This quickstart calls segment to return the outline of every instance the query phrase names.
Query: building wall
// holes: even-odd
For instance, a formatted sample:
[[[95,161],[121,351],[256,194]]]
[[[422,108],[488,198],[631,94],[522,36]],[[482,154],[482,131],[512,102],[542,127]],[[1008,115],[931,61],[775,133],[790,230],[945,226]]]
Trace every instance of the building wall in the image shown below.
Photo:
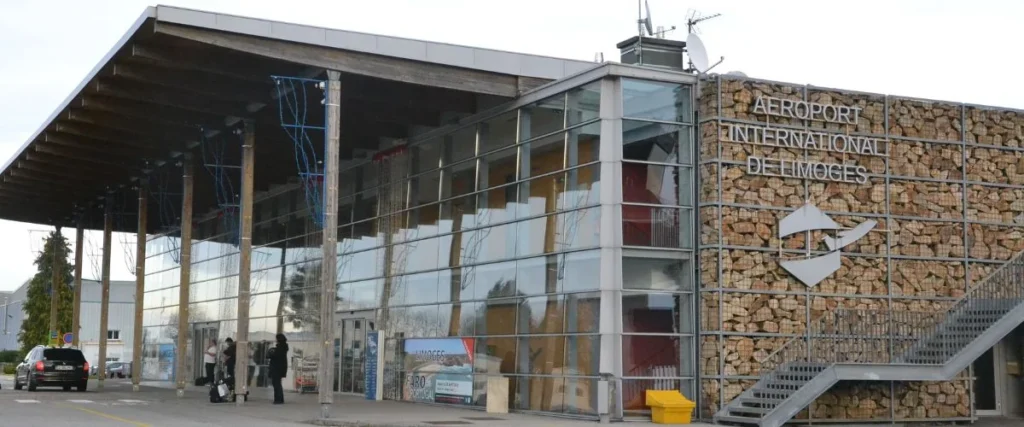
[[[703,417],[707,417],[756,382],[758,375],[800,344],[807,330],[820,330],[819,319],[835,320],[838,307],[860,309],[862,333],[876,338],[885,332],[868,330],[870,318],[912,324],[939,312],[1004,261],[1023,249],[1024,175],[1017,172],[1023,164],[1024,113],[982,107],[724,77],[704,81],[701,95],[700,242]],[[817,419],[880,419],[966,418],[973,414],[968,380],[950,382],[839,384],[799,416]],[[869,219],[879,223],[867,236],[842,249],[842,267],[815,287],[808,287],[779,266],[780,259],[798,259],[823,254],[821,231],[779,239],[779,220],[807,202],[814,204],[842,226],[851,228]],[[887,155],[841,154],[819,150],[730,142],[729,123],[877,138],[885,143]],[[747,169],[750,157],[815,161],[862,166],[868,174],[865,183],[761,175]],[[853,124],[835,124],[754,113],[760,96],[860,107],[860,120]],[[863,357],[874,360],[886,357],[884,345],[859,348]],[[793,340],[787,350],[772,354]]]
[[[131,360],[134,318],[135,288],[135,281],[111,281],[110,302],[108,314],[108,331],[118,331],[119,340],[108,340],[108,358],[118,360]],[[90,280],[82,280],[82,302],[80,316],[80,344],[89,362],[95,365],[98,352],[101,301],[101,282]],[[6,336],[0,325],[0,350],[16,350],[21,348],[17,336],[21,329],[24,314],[20,308],[27,292],[29,282],[27,282],[10,296],[11,302]]]
[[[4,312],[1,314],[7,318],[0,318],[0,350],[19,350],[21,347],[18,341],[18,336],[24,316],[22,309],[27,293],[27,281],[17,289],[6,296],[7,301],[4,307],[0,309]]]

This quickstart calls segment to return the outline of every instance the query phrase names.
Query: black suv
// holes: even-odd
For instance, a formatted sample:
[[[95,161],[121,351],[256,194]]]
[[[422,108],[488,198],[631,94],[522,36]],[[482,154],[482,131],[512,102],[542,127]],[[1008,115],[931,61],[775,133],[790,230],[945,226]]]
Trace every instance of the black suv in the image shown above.
[[[16,368],[14,389],[18,390],[27,385],[29,391],[34,391],[41,386],[63,387],[67,391],[76,386],[78,391],[86,391],[89,372],[89,365],[80,349],[67,348],[50,348],[42,346],[37,346],[31,350],[20,365]]]

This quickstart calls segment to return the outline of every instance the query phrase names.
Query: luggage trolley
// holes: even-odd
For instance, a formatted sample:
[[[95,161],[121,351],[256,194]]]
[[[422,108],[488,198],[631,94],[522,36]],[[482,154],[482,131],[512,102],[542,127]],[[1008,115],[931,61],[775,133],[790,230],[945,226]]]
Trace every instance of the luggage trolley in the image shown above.
[[[318,391],[318,385],[317,378],[319,362],[317,358],[311,357],[296,357],[293,361],[294,382],[295,390],[301,394],[306,393],[314,393]]]

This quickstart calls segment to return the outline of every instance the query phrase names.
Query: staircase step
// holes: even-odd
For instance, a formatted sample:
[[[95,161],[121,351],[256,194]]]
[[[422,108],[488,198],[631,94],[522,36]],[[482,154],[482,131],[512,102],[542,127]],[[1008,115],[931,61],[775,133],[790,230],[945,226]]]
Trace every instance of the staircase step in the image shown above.
[[[738,406],[730,406],[728,409],[730,415],[734,415],[755,414],[760,417],[773,411],[775,407],[771,408],[756,407]]]
[[[730,415],[726,415],[724,416],[716,417],[715,419],[716,423],[722,424],[733,425],[749,425],[758,426],[762,420],[759,418],[747,417]]]
[[[781,403],[786,399],[773,399],[750,397],[740,397],[736,399],[737,403],[741,405],[745,404],[749,404],[748,406],[755,405],[753,406],[759,405],[763,406],[772,407],[776,406]]]

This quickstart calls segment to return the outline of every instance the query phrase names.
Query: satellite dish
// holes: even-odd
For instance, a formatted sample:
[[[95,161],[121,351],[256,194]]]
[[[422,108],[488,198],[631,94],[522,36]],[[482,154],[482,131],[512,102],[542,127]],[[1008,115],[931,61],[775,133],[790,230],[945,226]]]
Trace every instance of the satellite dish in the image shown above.
[[[653,35],[653,27],[650,9],[649,7],[649,3],[645,0],[644,4],[646,12],[646,17],[642,20],[647,33],[649,36]]]
[[[687,36],[686,47],[690,62],[695,70],[702,73],[708,70],[710,64],[709,63],[706,49],[699,37],[695,33],[691,33]]]
[[[727,72],[726,75],[736,76],[741,77],[747,77],[747,76],[744,72],[740,71],[729,71],[731,72]]]

